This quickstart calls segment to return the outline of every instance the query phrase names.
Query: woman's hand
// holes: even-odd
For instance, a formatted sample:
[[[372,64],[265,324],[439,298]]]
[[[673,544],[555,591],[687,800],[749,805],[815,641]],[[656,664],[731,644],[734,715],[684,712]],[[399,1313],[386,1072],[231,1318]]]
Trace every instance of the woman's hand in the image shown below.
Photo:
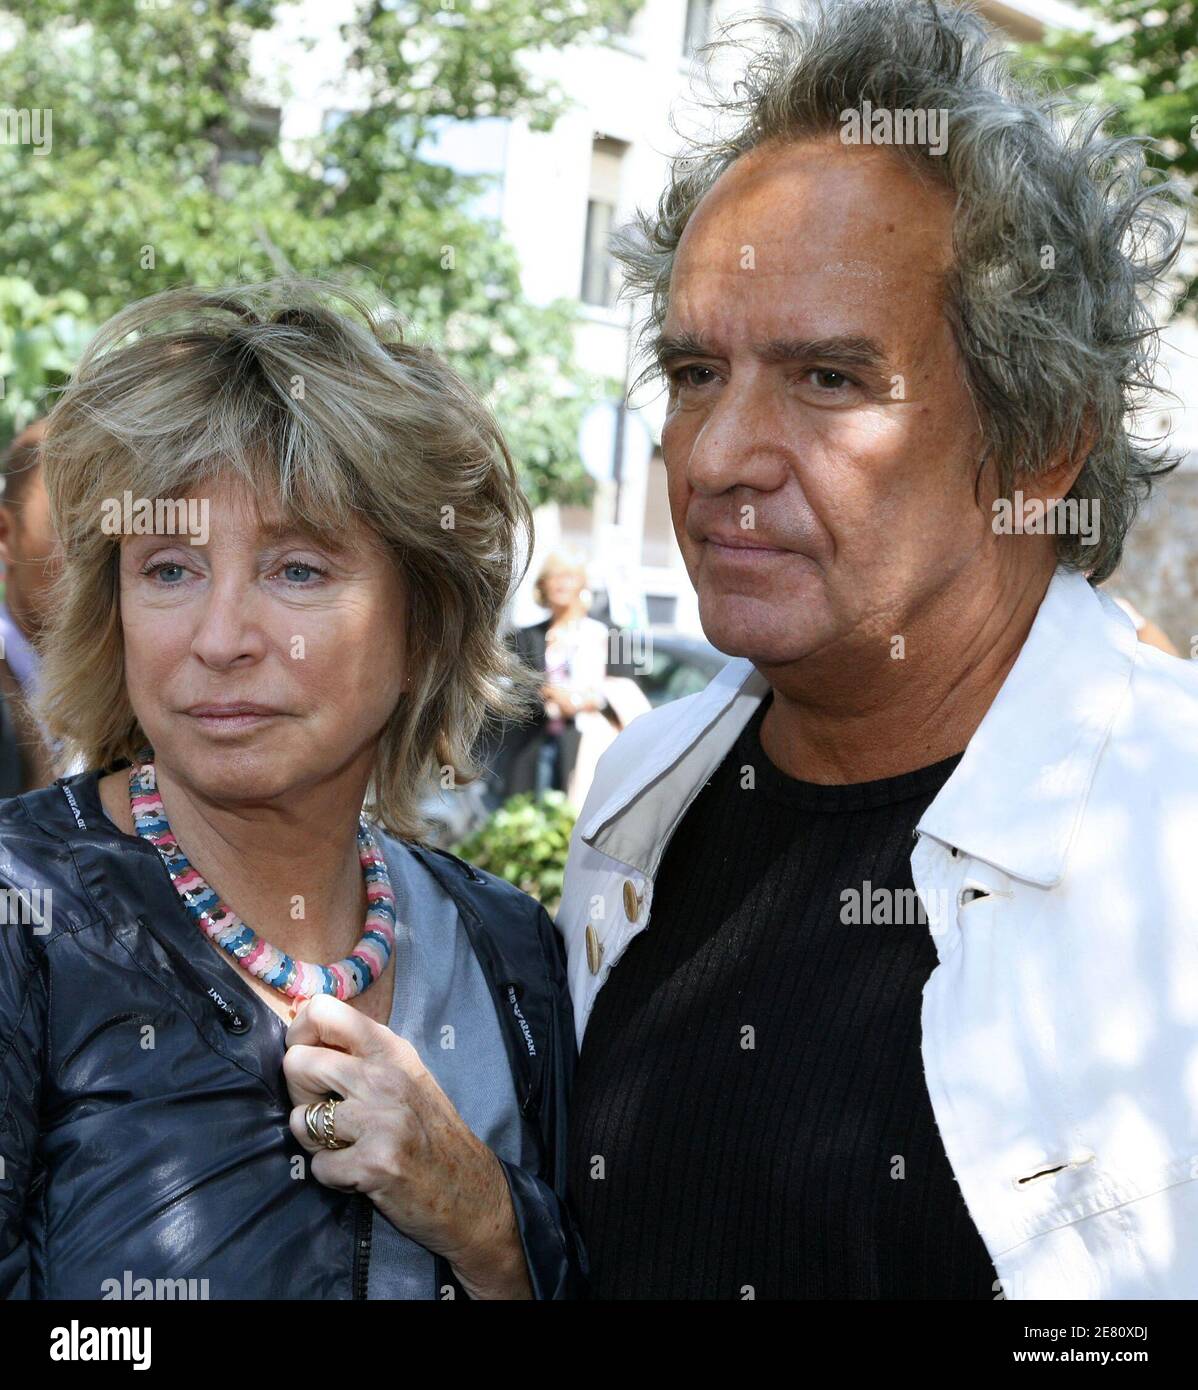
[[[547,707],[556,707],[556,712],[565,718],[571,718],[579,712],[580,707],[569,690],[564,687],[552,685],[547,685],[542,688],[543,694]]]
[[[364,1193],[388,1220],[415,1241],[447,1259],[466,1291],[474,1298],[530,1298],[531,1289],[506,1179],[496,1155],[472,1133],[409,1042],[332,996],[318,994],[302,1010],[287,1031],[284,1073],[294,1108],[289,1119],[291,1132],[311,1157],[311,1172],[318,1181],[337,1190]],[[349,1146],[332,1151],[314,1143],[306,1128],[306,1105],[327,1099],[331,1091],[344,1098],[335,1111],[336,1138]]]

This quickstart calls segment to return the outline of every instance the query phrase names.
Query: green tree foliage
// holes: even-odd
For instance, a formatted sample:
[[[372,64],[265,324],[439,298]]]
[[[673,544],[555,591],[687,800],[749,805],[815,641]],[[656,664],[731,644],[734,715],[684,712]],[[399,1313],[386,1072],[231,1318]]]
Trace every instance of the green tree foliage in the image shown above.
[[[339,280],[394,301],[415,336],[435,343],[492,400],[523,472],[530,500],[585,501],[591,487],[577,457],[576,427],[583,408],[603,390],[572,363],[572,308],[566,302],[542,308],[523,301],[514,254],[495,225],[476,212],[481,181],[462,177],[428,158],[428,137],[447,119],[522,115],[541,125],[552,120],[565,98],[529,73],[520,55],[583,38],[628,13],[626,0],[573,0],[547,5],[534,0],[405,0],[400,4],[360,3],[344,30],[356,108],[304,149],[280,149],[276,116],[255,86],[250,46],[288,7],[287,0],[140,0],[10,0],[0,27],[0,90],[11,107],[51,110],[53,143],[48,155],[18,144],[0,144],[0,223],[5,275],[26,281],[41,298],[78,293],[95,323],[130,301],[181,283],[215,284],[291,273]]]
[[[1050,31],[1041,43],[1024,46],[1024,54],[1038,66],[1043,84],[1055,88],[1071,87],[1085,101],[1119,108],[1109,127],[1119,133],[1145,135],[1157,143],[1148,151],[1151,166],[1187,182],[1192,189],[1198,189],[1198,3],[1193,0],[1073,0],[1091,18],[1093,27],[1080,31]],[[1193,311],[1198,295],[1198,277],[1188,278],[1177,307]]]
[[[28,281],[13,276],[0,276],[0,380],[5,385],[0,405],[0,418],[7,426],[0,440],[25,428],[40,412],[44,390],[64,384],[93,326],[87,322],[88,305],[83,295],[68,289],[57,295],[41,296]]]

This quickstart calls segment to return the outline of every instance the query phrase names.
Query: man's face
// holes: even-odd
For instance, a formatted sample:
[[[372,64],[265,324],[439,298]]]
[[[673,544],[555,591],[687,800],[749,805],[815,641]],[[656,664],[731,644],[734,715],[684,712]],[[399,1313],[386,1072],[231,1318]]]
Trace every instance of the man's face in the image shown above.
[[[34,635],[41,631],[49,612],[52,583],[61,567],[61,550],[51,525],[48,499],[41,467],[36,467],[25,481],[17,502],[8,506],[0,506],[0,543],[5,561],[6,604],[15,622],[28,634]]]
[[[993,547],[987,491],[973,498],[981,436],[943,305],[939,279],[952,262],[952,194],[920,178],[887,149],[844,145],[834,138],[755,150],[726,171],[692,216],[677,251],[660,357],[670,379],[669,411],[662,438],[673,520],[708,638],[720,649],[766,665],[793,661],[838,644],[846,653],[888,643],[930,597]]]

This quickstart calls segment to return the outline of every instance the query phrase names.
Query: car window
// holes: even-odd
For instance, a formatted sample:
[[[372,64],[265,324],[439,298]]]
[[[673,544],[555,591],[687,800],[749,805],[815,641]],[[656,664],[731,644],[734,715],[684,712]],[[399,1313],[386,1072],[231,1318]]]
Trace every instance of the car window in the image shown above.
[[[663,651],[660,646],[653,646],[651,660],[648,665],[634,671],[634,678],[650,702],[655,707],[700,691],[709,683],[711,676],[709,671],[676,653]]]
[[[706,687],[711,678],[709,672],[687,662],[677,662],[666,683],[664,701],[671,701],[682,698],[698,692]]]

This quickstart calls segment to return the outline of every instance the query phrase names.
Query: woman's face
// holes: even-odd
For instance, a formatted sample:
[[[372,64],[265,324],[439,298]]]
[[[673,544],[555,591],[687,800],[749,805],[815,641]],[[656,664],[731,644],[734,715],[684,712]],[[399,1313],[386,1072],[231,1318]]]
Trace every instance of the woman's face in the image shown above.
[[[339,774],[352,780],[368,774],[379,734],[392,713],[406,681],[406,585],[384,544],[364,525],[317,542],[285,525],[281,510],[264,500],[256,511],[243,483],[223,475],[189,496],[208,503],[204,544],[191,544],[187,535],[131,535],[121,540],[120,597],[127,689],[134,710],[161,764],[179,780],[224,803],[266,801],[328,782]]]
[[[585,584],[585,577],[577,571],[569,569],[551,569],[542,576],[542,588],[548,607],[556,609],[569,607],[576,602]]]

